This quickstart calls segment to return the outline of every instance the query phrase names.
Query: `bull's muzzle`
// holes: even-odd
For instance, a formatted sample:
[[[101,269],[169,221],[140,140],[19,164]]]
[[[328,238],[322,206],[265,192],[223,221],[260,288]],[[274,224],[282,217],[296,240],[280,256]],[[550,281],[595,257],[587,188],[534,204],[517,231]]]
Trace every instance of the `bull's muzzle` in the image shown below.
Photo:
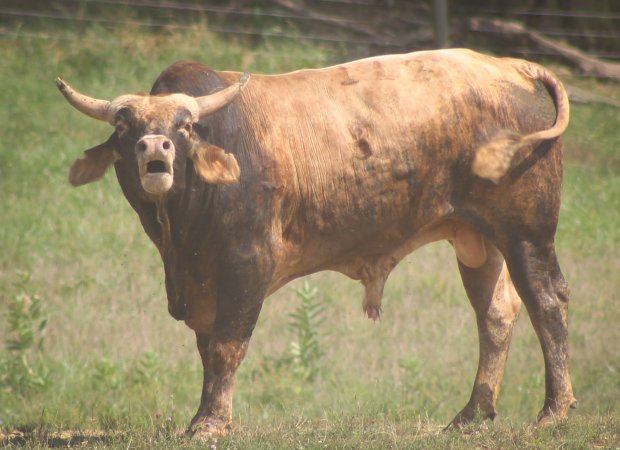
[[[170,139],[163,135],[146,135],[139,140],[135,145],[135,149],[139,170],[141,184],[145,191],[153,195],[160,196],[165,194],[169,191],[173,184],[173,165],[175,154],[175,148],[173,143]]]

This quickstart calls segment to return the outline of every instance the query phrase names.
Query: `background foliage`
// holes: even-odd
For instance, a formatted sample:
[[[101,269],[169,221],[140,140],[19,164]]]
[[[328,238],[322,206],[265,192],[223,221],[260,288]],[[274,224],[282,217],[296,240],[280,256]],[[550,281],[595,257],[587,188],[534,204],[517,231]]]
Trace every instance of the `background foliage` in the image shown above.
[[[34,23],[48,22],[75,27],[86,27],[94,23],[109,26],[130,22],[155,30],[166,27],[183,28],[189,24],[207,22],[211,30],[226,36],[243,36],[256,42],[264,37],[303,40],[311,42],[345,44],[348,48],[347,53],[361,56],[367,53],[382,53],[427,48],[434,45],[434,0],[4,0],[0,6],[0,25],[17,23],[27,28]],[[616,61],[620,61],[620,3],[614,0],[465,0],[445,0],[450,31],[450,41],[453,46],[483,45],[497,48],[499,43],[502,54],[526,55],[531,58],[554,57],[554,53],[533,48],[528,40],[503,37],[495,31],[474,29],[467,23],[470,18],[497,18],[520,23],[544,36],[562,41],[598,56]],[[12,32],[9,26],[4,32]]]

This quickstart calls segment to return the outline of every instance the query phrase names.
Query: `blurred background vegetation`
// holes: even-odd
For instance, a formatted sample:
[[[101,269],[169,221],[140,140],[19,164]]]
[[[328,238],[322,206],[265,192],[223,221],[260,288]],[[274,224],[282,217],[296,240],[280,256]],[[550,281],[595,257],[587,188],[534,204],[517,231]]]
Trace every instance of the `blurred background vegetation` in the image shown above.
[[[111,130],[71,110],[54,87],[55,76],[62,75],[81,91],[108,99],[127,92],[147,91],[161,70],[178,59],[194,59],[220,69],[273,73],[332,64],[363,56],[436,47],[433,1],[361,0],[274,1],[88,0],[3,0],[0,4],[0,426],[0,440],[31,447],[92,443],[121,447],[167,448],[186,445],[177,438],[199,405],[202,371],[192,332],[168,316],[160,258],[121,193],[113,173],[94,184],[75,190],[66,181],[67,170],[83,150],[104,140]],[[503,55],[524,56],[547,63],[571,88],[573,103],[571,124],[565,136],[566,179],[557,243],[560,260],[571,288],[570,329],[573,380],[580,407],[568,421],[543,431],[528,427],[544,400],[544,372],[540,347],[524,310],[518,322],[499,405],[499,419],[492,425],[476,426],[463,435],[439,431],[467,401],[478,361],[475,319],[462,288],[452,250],[445,242],[431,245],[403,260],[386,285],[383,319],[373,326],[361,313],[362,287],[340,275],[326,272],[289,284],[266,302],[247,357],[240,370],[235,402],[236,434],[218,443],[224,448],[428,448],[619,447],[620,439],[620,160],[617,104],[620,90],[613,71],[593,76],[562,54],[568,47],[613,68],[618,58],[620,3],[612,1],[476,1],[447,1],[448,43]],[[509,34],[503,25],[517,22],[524,32]]]
[[[616,60],[620,60],[620,3],[612,0],[513,0],[277,0],[24,0],[3,0],[0,10],[0,24],[4,24],[3,33],[12,33],[11,24],[39,27],[42,22],[56,21],[59,26],[74,27],[86,27],[93,23],[113,26],[129,21],[141,26],[154,28],[181,27],[198,22],[207,22],[212,30],[225,35],[245,36],[251,40],[272,37],[303,39],[316,42],[331,42],[349,45],[357,53],[381,53],[421,49],[434,46],[437,14],[445,15],[449,31],[449,40],[440,45],[471,46],[473,42],[491,46],[502,45],[502,53],[538,55],[542,51],[527,43],[527,39],[508,40],[496,31],[488,29],[472,29],[470,22],[472,18],[497,18],[508,21],[518,21],[530,30],[575,46],[594,56]],[[546,56],[557,56],[547,50]],[[443,8],[437,9],[437,4],[444,4]]]

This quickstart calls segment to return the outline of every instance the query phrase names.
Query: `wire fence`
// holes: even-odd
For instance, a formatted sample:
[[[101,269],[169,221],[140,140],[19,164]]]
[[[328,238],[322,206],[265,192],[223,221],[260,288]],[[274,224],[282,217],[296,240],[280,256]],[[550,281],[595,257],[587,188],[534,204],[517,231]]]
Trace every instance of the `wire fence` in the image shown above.
[[[75,27],[93,24],[109,27],[129,27],[153,30],[162,29],[188,29],[201,22],[213,33],[261,38],[295,39],[342,45],[369,47],[369,52],[413,50],[434,47],[433,11],[432,1],[362,0],[323,0],[301,2],[290,0],[262,1],[196,1],[191,3],[179,0],[57,0],[49,2],[30,0],[3,0],[0,4],[0,37],[22,40],[33,39],[48,39],[52,37],[44,25],[57,24]],[[620,7],[597,10],[565,10],[557,8],[529,10],[513,6],[503,8],[476,5],[480,2],[447,1],[451,27],[450,40],[453,45],[468,45],[472,32],[462,25],[462,19],[469,17],[494,17],[527,24],[530,30],[550,38],[580,46],[593,56],[620,61]],[[502,53],[554,56],[554,52],[532,48],[517,40],[502,42]],[[492,42],[496,38],[497,30],[476,29],[476,38]]]
[[[51,12],[44,9],[8,8],[0,6],[0,17],[10,18],[12,23],[19,23],[18,28],[8,25],[0,26],[0,36],[29,39],[50,39],[49,33],[34,31],[42,21],[62,22],[74,25],[91,23],[112,26],[128,26],[149,29],[155,28],[190,29],[196,26],[196,18],[189,20],[177,17],[164,20],[153,18],[148,20],[126,19],[116,17],[116,6],[129,7],[162,9],[168,12],[177,11],[199,13],[199,17],[208,18],[210,14],[224,14],[234,16],[245,16],[253,18],[265,18],[311,22],[320,20],[276,11],[259,11],[247,9],[234,9],[197,5],[185,5],[180,3],[115,0],[65,0],[61,3],[99,4],[111,9],[100,16],[81,13]],[[310,34],[288,27],[282,30],[275,30],[271,27],[257,26],[249,27],[243,24],[239,26],[229,23],[235,20],[208,25],[208,30],[215,33],[232,34],[242,36],[252,36],[268,38],[296,39],[323,42],[329,42],[342,44],[373,45],[377,44],[376,40],[338,35]],[[361,22],[352,20],[335,18],[335,22],[365,25]],[[396,41],[392,45],[397,46]]]

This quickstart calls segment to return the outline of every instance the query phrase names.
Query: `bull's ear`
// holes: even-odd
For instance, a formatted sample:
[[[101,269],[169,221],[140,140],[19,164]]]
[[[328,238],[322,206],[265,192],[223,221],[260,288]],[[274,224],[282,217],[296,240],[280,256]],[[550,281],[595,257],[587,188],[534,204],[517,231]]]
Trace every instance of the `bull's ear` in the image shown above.
[[[116,136],[114,133],[107,141],[92,148],[85,151],[85,157],[76,160],[70,168],[69,177],[70,183],[74,186],[79,186],[90,183],[99,179],[103,176],[111,164],[119,159],[115,144],[116,142]]]
[[[200,142],[194,146],[192,153],[192,159],[196,172],[207,182],[213,184],[233,184],[239,181],[240,169],[234,154],[227,153],[221,148],[204,142]]]

